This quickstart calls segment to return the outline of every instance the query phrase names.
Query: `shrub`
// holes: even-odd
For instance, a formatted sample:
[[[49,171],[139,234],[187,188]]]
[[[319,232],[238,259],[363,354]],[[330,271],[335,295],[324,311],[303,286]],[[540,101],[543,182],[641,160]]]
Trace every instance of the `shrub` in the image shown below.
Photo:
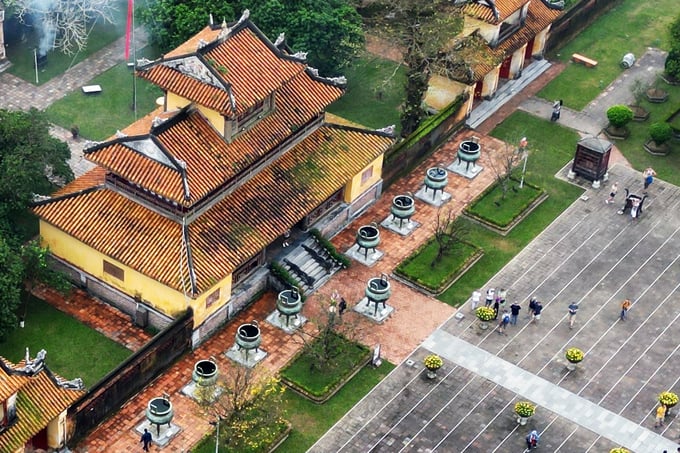
[[[572,363],[577,363],[583,360],[584,356],[584,355],[583,351],[578,348],[572,347],[567,350],[565,356],[568,361]]]
[[[671,138],[673,134],[672,127],[666,122],[656,122],[651,125],[649,131],[650,135],[652,139],[657,145],[661,145],[666,142]]]
[[[430,354],[424,358],[424,364],[427,369],[433,371],[438,370],[443,364],[443,360],[438,355],[434,354]]]
[[[486,322],[491,320],[495,317],[495,312],[492,308],[483,306],[485,307],[478,307],[475,312],[476,316],[482,321]]]
[[[536,407],[529,402],[525,401],[520,401],[515,404],[514,409],[517,415],[521,417],[530,417],[534,415]]]
[[[607,110],[607,117],[611,125],[616,128],[622,128],[629,122],[633,119],[633,111],[628,107],[624,105],[614,105]]]
[[[669,52],[665,62],[664,69],[667,75],[674,79],[680,79],[680,42],[677,47],[673,47]]]
[[[669,391],[665,391],[665,392],[660,393],[658,398],[660,403],[663,404],[668,407],[672,407],[678,404],[678,395],[674,393]]]

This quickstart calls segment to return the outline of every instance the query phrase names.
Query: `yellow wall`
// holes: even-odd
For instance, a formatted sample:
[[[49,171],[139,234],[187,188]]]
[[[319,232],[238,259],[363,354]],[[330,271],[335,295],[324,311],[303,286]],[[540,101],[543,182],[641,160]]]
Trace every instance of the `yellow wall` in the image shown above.
[[[513,53],[509,70],[509,79],[515,78],[519,72],[523,69],[524,57],[527,45],[525,44],[519,49],[518,49]]]
[[[224,117],[216,111],[207,108],[199,104],[195,104],[199,110],[210,122],[217,131],[222,135],[224,135],[225,123]],[[185,98],[170,92],[168,92],[166,96],[166,109],[169,111],[182,108],[191,103],[191,101]]]
[[[350,182],[345,186],[343,202],[350,203],[361,195],[367,189],[381,179],[382,175],[383,155],[381,154],[380,156],[354,176]],[[373,173],[371,177],[362,184],[362,174],[371,167],[373,168]]]
[[[483,79],[482,96],[489,96],[493,94],[496,90],[498,82],[500,70],[500,65],[493,70],[488,73]]]
[[[465,19],[464,29],[461,35],[468,35],[478,29],[480,34],[485,40],[488,43],[494,42],[498,38],[500,26],[491,24],[468,16],[466,16]]]
[[[63,442],[63,438],[65,427],[65,423],[66,411],[64,411],[49,422],[47,426],[47,440],[48,446],[54,448],[58,448],[62,446]]]
[[[194,312],[194,324],[199,325],[209,316],[221,307],[230,299],[232,278],[230,274],[195,299],[186,299],[183,293],[162,284],[97,251],[40,219],[40,233],[43,246],[48,246],[52,254],[66,261],[94,277],[107,283],[123,292],[131,297],[139,296],[147,303],[159,311],[171,317],[175,317],[184,310],[188,301]],[[110,275],[103,272],[103,263],[104,259],[124,270],[124,282]],[[217,302],[207,309],[204,300],[218,288],[220,289],[220,296]]]

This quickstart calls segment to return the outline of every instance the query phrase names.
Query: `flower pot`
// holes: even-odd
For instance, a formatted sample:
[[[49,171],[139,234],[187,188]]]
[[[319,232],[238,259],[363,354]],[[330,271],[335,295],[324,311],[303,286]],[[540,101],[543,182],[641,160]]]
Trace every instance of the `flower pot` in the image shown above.
[[[524,426],[527,424],[529,417],[518,416],[517,421],[517,422],[520,426]]]
[[[429,379],[433,379],[436,378],[437,374],[437,370],[434,370],[428,369],[426,373],[426,375]]]
[[[487,330],[489,327],[489,322],[487,321],[480,321],[480,329],[483,330]]]

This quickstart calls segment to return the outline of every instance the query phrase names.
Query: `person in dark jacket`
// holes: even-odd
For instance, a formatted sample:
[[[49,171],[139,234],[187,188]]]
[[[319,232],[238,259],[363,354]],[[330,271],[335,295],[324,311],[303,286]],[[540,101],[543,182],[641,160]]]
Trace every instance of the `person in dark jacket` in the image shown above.
[[[533,311],[533,320],[534,322],[538,322],[540,320],[541,314],[543,307],[540,301],[536,301]]]

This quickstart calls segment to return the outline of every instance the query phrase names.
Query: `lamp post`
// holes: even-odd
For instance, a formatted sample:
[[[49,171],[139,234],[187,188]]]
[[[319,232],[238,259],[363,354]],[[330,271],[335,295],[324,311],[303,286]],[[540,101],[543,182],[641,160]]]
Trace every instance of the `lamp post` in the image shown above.
[[[219,427],[220,417],[218,414],[216,422],[209,422],[211,425],[216,426],[216,438],[215,453],[219,453]]]
[[[528,143],[527,139],[528,138],[524,137],[520,140],[519,145],[519,150],[523,155],[523,161],[524,159],[523,166],[521,175],[521,179],[519,187],[520,189],[523,188],[524,179],[528,157],[528,153],[526,150]]]

